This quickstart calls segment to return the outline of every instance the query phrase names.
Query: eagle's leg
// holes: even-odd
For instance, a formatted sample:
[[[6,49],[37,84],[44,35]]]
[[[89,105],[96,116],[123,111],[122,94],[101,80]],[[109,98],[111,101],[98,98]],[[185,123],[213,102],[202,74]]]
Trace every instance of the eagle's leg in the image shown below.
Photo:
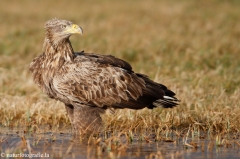
[[[74,120],[74,107],[71,105],[69,105],[65,104],[66,111],[72,126],[73,126],[74,131],[76,131],[76,128],[74,126],[74,122],[73,124]]]
[[[74,109],[74,126],[76,129],[78,134],[79,132],[81,135],[95,133],[99,132],[102,127],[102,120],[100,114],[104,112],[105,111],[99,108],[86,106],[82,105],[84,106],[75,106]]]
[[[82,135],[87,134],[96,133],[100,131],[102,127],[102,120],[100,115],[102,112],[103,114],[105,110],[100,108],[94,107],[84,106],[86,105],[78,106],[66,105],[66,107],[67,113],[75,132],[78,134]]]

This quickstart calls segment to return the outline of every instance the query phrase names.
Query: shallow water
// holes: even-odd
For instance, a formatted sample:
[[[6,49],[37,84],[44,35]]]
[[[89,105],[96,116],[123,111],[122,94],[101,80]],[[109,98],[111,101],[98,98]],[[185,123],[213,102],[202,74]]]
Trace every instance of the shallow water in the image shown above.
[[[91,140],[92,142],[88,144],[88,140],[73,136],[71,132],[55,133],[50,132],[29,134],[18,131],[9,130],[0,133],[0,154],[2,158],[7,158],[15,156],[19,157],[28,158],[35,157],[40,158],[40,156],[50,158],[100,158],[98,159],[107,158],[118,158],[122,159],[133,158],[138,158],[142,159],[149,158],[164,158],[168,159],[181,158],[193,159],[202,158],[226,158],[231,159],[240,158],[239,145],[235,142],[239,143],[239,139],[230,140],[221,146],[216,146],[215,141],[206,139],[191,140],[194,144],[195,148],[191,146],[183,146],[183,138],[173,138],[170,140],[155,141],[153,137],[148,140],[140,141],[134,138],[132,142],[128,142],[125,136],[120,137],[120,143],[113,139],[107,139],[100,141],[100,139]],[[28,155],[32,153],[32,157]]]

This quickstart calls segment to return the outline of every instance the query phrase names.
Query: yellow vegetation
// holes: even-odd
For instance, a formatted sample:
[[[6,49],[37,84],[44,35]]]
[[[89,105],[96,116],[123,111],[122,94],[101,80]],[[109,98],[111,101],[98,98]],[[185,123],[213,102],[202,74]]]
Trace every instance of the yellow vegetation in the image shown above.
[[[130,137],[132,132],[139,131],[161,133],[167,135],[169,131],[176,131],[176,134],[186,131],[191,127],[193,131],[198,129],[210,132],[224,133],[240,131],[240,109],[239,105],[240,93],[240,25],[239,21],[240,15],[239,2],[234,0],[228,1],[212,0],[192,1],[188,0],[182,1],[173,0],[169,1],[160,1],[156,0],[146,1],[139,0],[129,1],[76,1],[29,1],[25,0],[19,1],[15,0],[10,3],[6,1],[1,1],[0,10],[0,112],[0,125],[5,126],[16,127],[20,125],[37,127],[48,124],[53,129],[63,128],[70,125],[63,104],[47,98],[33,82],[28,70],[31,60],[41,52],[44,35],[43,27],[46,21],[55,17],[70,20],[82,27],[85,35],[70,37],[75,51],[81,51],[105,54],[110,54],[128,61],[133,67],[135,71],[146,74],[157,82],[164,84],[177,93],[177,97],[181,100],[181,104],[177,108],[164,110],[160,108],[152,110],[145,109],[140,111],[124,110],[116,111],[115,115],[108,113],[104,116],[104,122],[107,130],[126,131]]]

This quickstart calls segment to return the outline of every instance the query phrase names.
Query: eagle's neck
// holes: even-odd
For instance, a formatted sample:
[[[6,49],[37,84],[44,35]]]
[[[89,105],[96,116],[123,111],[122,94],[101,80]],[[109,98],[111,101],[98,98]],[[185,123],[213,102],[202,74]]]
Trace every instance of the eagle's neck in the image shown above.
[[[58,71],[62,71],[65,69],[64,64],[73,62],[74,58],[74,53],[70,42],[69,39],[65,39],[60,42],[54,44],[47,38],[45,38],[43,48],[43,54],[39,55],[38,57],[34,59],[30,66],[30,71],[32,72],[35,83],[37,83],[43,91],[51,97],[55,97],[53,89],[52,91],[53,85],[53,78]]]
[[[74,52],[70,42],[69,38],[64,39],[60,41],[57,42],[59,43],[54,43],[50,40],[47,38],[45,38],[43,47],[43,51],[46,57],[46,66],[44,67],[51,68],[55,68],[55,69],[60,67],[64,65],[64,63],[68,62],[72,62],[74,58]]]

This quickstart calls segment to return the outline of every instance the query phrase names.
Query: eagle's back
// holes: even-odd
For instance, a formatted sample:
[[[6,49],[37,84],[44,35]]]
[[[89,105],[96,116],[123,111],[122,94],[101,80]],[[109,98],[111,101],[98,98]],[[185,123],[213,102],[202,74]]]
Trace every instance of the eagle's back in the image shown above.
[[[117,103],[121,103],[123,101],[128,101],[130,97],[136,100],[142,95],[145,84],[144,80],[140,78],[132,72],[130,65],[124,61],[116,58],[112,56],[107,56],[92,54],[77,54],[74,59],[73,63],[67,63],[58,71],[53,79],[53,86],[56,91],[59,98],[65,97],[65,101],[69,102],[69,104],[76,105],[85,104],[91,106],[104,107],[108,107],[112,106]]]
[[[60,98],[66,97],[66,101],[73,105],[83,104],[91,106],[104,107],[127,108],[136,109],[140,109],[146,107],[152,108],[157,106],[161,104],[165,107],[172,107],[177,104],[170,102],[154,104],[153,102],[159,99],[164,101],[164,94],[171,97],[175,95],[172,91],[168,90],[165,86],[157,83],[151,80],[146,76],[141,74],[137,74],[132,71],[132,67],[126,62],[113,56],[106,55],[102,55],[83,53],[79,54],[79,53],[75,55],[73,63],[66,64],[53,80],[53,86],[56,90],[58,95],[60,95]]]

